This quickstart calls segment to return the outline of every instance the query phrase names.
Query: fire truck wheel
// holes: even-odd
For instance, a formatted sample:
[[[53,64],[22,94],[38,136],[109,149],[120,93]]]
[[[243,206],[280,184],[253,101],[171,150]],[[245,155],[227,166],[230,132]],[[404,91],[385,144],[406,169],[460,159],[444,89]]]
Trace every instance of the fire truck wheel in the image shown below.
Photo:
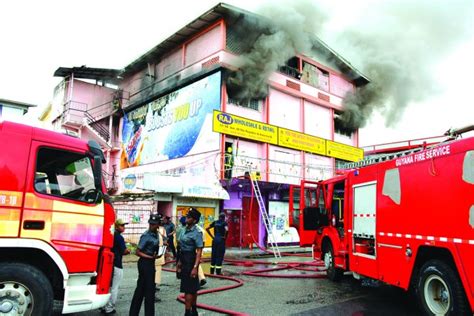
[[[335,267],[334,253],[332,244],[329,241],[326,246],[324,252],[323,257],[326,270],[328,278],[333,281],[338,281],[342,279],[343,274],[344,270]]]
[[[0,264],[0,315],[51,315],[53,306],[53,292],[49,281],[41,271],[34,267],[26,264],[9,262]]]
[[[457,274],[449,265],[442,261],[438,260],[430,260],[421,267],[418,283],[417,290],[421,306],[425,314],[430,315],[472,315],[469,308],[461,282]]]

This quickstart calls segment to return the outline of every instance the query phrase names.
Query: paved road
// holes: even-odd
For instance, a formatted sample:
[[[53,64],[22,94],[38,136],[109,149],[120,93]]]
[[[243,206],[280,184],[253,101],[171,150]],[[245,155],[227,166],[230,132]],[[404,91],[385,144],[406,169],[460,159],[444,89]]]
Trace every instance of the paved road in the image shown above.
[[[232,290],[200,296],[198,302],[246,313],[252,315],[346,315],[361,316],[382,315],[386,316],[395,315],[418,315],[419,313],[408,295],[398,289],[386,286],[365,286],[348,275],[339,283],[334,283],[326,279],[300,279],[264,278],[241,275],[242,271],[260,268],[265,266],[244,267],[224,265],[224,274],[234,276],[244,281],[245,285]],[[179,284],[173,273],[164,272],[160,295],[162,301],[156,303],[156,315],[184,315],[184,306],[176,300],[178,294]],[[117,307],[117,315],[127,315],[135,286],[137,277],[136,263],[131,262],[124,265],[124,280],[120,289]],[[208,283],[205,288],[213,288],[233,284],[231,281],[208,278]],[[93,315],[102,315],[97,311],[75,314],[80,316]],[[200,309],[200,315],[217,315],[219,314]],[[290,260],[309,260],[309,258],[291,259]],[[298,273],[311,273],[302,271]],[[206,265],[205,271],[209,269]]]

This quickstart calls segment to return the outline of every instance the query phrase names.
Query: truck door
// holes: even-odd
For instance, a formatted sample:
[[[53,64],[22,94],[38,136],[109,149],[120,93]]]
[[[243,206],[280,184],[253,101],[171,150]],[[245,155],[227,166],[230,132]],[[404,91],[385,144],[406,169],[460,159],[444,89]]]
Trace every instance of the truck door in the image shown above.
[[[324,205],[323,190],[317,182],[312,182],[303,180],[299,186],[290,186],[289,210],[290,226],[295,227],[299,233],[300,241],[300,246],[309,246],[313,244],[316,232],[316,230],[321,226],[321,219],[327,219],[327,214]]]
[[[104,229],[104,206],[103,201],[96,198],[101,188],[97,188],[94,179],[93,163],[91,157],[86,154],[86,150],[68,148],[64,146],[33,141],[30,153],[27,186],[21,229],[20,233],[22,238],[35,238],[47,241],[60,253],[67,265],[70,273],[76,272],[95,271],[97,266],[99,251],[103,241]]]

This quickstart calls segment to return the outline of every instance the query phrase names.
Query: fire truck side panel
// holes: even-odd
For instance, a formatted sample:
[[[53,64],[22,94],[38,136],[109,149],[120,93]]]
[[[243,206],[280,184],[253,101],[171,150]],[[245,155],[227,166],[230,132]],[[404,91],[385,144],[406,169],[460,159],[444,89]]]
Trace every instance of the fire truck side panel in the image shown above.
[[[347,180],[346,193],[348,203],[345,211],[347,239],[347,243],[349,247],[349,266],[352,271],[365,276],[373,278],[378,278],[378,265],[376,259],[377,254],[369,251],[366,243],[372,242],[376,242],[376,236],[367,236],[369,230],[373,230],[374,218],[378,215],[374,212],[377,208],[376,200],[371,201],[367,204],[362,202],[368,198],[367,193],[378,187],[377,178],[377,169],[367,169],[362,172],[358,173],[357,176],[349,175]]]
[[[446,143],[430,149],[394,160],[365,167],[350,173],[349,178],[350,187],[370,180],[377,181],[376,247],[375,251],[377,267],[365,259],[354,255],[354,242],[350,243],[350,269],[362,275],[377,278],[377,270],[379,280],[408,290],[412,277],[416,279],[417,268],[430,258],[438,258],[442,253],[444,259],[451,263],[459,275],[471,306],[474,307],[474,241],[474,185],[472,179],[474,138],[464,140]],[[351,205],[348,209],[349,215],[354,213]],[[349,231],[355,228],[350,225],[345,229]]]
[[[21,215],[21,209],[24,198],[23,191],[25,184],[25,177],[27,166],[28,153],[30,145],[30,137],[22,133],[12,133],[5,130],[0,124],[0,142],[4,149],[0,153],[0,237],[17,237],[19,233],[19,226]],[[23,127],[24,133],[31,132],[31,127]],[[9,148],[17,148],[13,151],[5,149]]]

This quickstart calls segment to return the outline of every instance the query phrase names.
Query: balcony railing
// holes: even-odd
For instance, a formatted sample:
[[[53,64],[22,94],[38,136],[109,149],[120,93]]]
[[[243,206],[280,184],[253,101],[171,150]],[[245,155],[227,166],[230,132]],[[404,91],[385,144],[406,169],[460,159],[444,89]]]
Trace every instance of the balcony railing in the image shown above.
[[[291,67],[287,65],[284,65],[279,67],[279,72],[280,72],[288,76],[299,80],[300,78],[301,80],[302,75],[298,70],[298,69]]]
[[[85,112],[87,108],[87,104],[79,102],[73,101],[68,101],[68,102],[64,104],[64,109],[61,121],[62,124],[68,126],[78,127],[83,125],[84,116],[84,112]]]

